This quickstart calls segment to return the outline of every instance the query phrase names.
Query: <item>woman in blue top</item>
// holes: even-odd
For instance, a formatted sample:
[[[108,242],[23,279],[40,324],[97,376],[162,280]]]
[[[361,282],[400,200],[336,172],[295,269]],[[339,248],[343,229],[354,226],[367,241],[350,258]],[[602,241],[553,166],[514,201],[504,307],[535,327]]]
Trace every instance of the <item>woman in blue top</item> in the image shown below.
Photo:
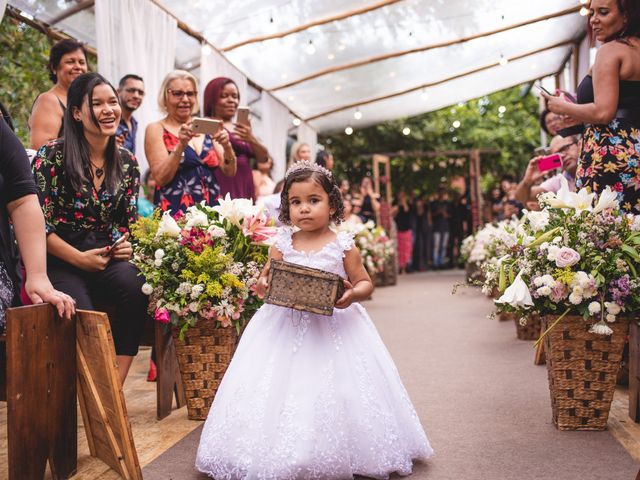
[[[154,201],[162,210],[169,210],[174,214],[202,201],[209,205],[216,205],[220,190],[214,171],[219,168],[225,176],[233,176],[236,172],[236,157],[225,129],[220,129],[215,136],[195,134],[191,128],[191,118],[193,113],[198,111],[197,92],[197,80],[187,71],[175,70],[165,77],[158,98],[159,106],[168,114],[162,119],[147,126],[145,137],[145,151],[151,172],[157,183]]]

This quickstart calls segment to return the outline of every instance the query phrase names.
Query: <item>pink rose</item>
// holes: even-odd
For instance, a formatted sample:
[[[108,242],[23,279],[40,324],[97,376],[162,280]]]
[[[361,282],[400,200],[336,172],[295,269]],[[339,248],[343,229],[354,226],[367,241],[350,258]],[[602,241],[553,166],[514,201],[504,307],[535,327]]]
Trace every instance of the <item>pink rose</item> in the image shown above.
[[[170,319],[170,315],[167,309],[165,308],[160,308],[156,309],[154,317],[156,321],[166,324],[169,323]]]
[[[557,253],[555,260],[557,267],[561,268],[570,267],[576,264],[581,258],[579,253],[573,249],[568,247],[561,247]]]
[[[558,303],[566,298],[568,294],[568,289],[564,283],[560,282],[556,282],[551,289],[551,293],[549,297],[553,302]]]

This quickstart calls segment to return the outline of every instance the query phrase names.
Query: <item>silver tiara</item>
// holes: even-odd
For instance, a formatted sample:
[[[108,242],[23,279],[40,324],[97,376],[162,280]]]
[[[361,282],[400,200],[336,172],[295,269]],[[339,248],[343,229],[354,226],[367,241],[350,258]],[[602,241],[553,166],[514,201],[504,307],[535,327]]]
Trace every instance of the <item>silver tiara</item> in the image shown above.
[[[285,175],[285,180],[293,173],[304,170],[309,170],[318,172],[323,174],[329,178],[329,179],[333,179],[331,171],[327,169],[312,161],[304,160],[295,162],[286,172]]]

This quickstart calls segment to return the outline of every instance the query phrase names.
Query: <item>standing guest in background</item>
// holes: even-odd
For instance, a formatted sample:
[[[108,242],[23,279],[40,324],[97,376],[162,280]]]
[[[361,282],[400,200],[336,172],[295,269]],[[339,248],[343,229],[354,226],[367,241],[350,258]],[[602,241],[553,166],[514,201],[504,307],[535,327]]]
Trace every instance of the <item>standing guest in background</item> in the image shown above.
[[[153,203],[153,200],[157,185],[150,170],[147,170],[143,175],[139,198],[137,203],[138,213],[141,217],[148,217],[152,215],[155,207]]]
[[[580,136],[571,136],[567,137],[557,136],[552,139],[550,146],[550,154],[560,154],[562,158],[562,171],[538,185],[545,173],[539,171],[538,162],[542,157],[536,157],[531,160],[528,165],[523,178],[516,188],[515,197],[518,201],[524,204],[530,201],[536,201],[538,196],[542,193],[549,192],[557,193],[560,189],[561,185],[561,179],[566,178],[570,191],[575,191],[575,178],[580,151]]]
[[[413,241],[412,222],[413,210],[408,200],[405,192],[401,190],[397,195],[397,204],[391,208],[392,214],[395,220],[397,228],[397,245],[398,257],[399,273],[404,273],[408,271],[408,267],[412,258],[413,248]]]
[[[353,212],[353,206],[351,201],[347,198],[343,196],[342,199],[343,199],[344,213],[344,218],[343,223],[352,225],[357,224],[362,224],[361,218]]]
[[[127,74],[119,82],[118,94],[122,110],[122,115],[116,135],[116,140],[119,146],[126,148],[135,155],[136,151],[136,139],[138,124],[137,120],[133,116],[133,112],[140,107],[145,95],[144,84],[143,79],[139,76],[132,74]]]
[[[576,188],[587,187],[597,194],[609,186],[618,193],[618,200],[622,209],[633,214],[640,214],[640,175],[637,168],[640,163],[640,137],[638,133],[640,126],[640,2],[636,0],[592,0],[589,6],[589,28],[593,37],[603,44],[599,49],[590,73],[582,81],[577,90],[578,103],[572,103],[563,96],[550,96],[543,92],[549,108],[552,112],[570,117],[574,123],[584,123],[585,127],[582,143],[582,151],[576,174]]]
[[[316,163],[332,172],[334,165],[334,160],[333,156],[328,150],[322,150],[317,153],[316,158]]]
[[[360,186],[360,210],[359,215],[363,222],[371,221],[376,222],[377,213],[379,212],[380,204],[378,198],[373,189],[373,184],[371,178],[366,175],[362,180]]]
[[[351,198],[351,189],[350,184],[348,179],[344,178],[340,181],[339,185],[340,191],[344,199],[345,198]]]
[[[273,165],[273,160],[269,155],[265,161],[257,161],[256,169],[253,170],[253,176],[255,191],[258,198],[273,194],[276,182],[271,178],[271,172]]]
[[[49,142],[39,150],[33,166],[40,202],[44,213],[47,236],[48,274],[54,287],[76,299],[77,308],[93,310],[96,299],[107,301],[116,306],[116,314],[110,321],[115,345],[120,381],[124,382],[133,358],[137,354],[144,323],[147,318],[147,298],[141,291],[144,280],[130,261],[133,251],[128,239],[130,225],[137,220],[136,202],[139,186],[139,173],[137,161],[128,150],[117,147],[115,136],[121,113],[116,90],[98,73],[87,73],[78,77],[69,88],[64,135],[62,139]]]
[[[430,203],[430,213],[433,236],[433,269],[439,269],[444,267],[449,244],[450,229],[450,225],[452,214],[452,206],[448,194],[444,188],[440,187],[438,191],[438,195],[436,199]]]
[[[302,161],[311,161],[312,157],[312,152],[310,147],[308,144],[301,142],[297,142],[292,145],[290,152],[288,166],[289,169],[295,162]]]
[[[36,187],[26,152],[8,124],[0,117],[0,193],[0,270],[0,334],[4,329],[6,308],[19,306],[21,280],[20,258],[16,246],[16,239],[27,274],[25,288],[29,300],[33,303],[51,302],[61,317],[70,318],[75,311],[74,302],[70,296],[54,289],[47,275],[46,262],[46,242],[44,221],[38,200]]]
[[[501,188],[498,186],[494,186],[491,190],[489,195],[488,204],[491,210],[491,221],[499,221],[503,219],[503,215],[502,204],[503,194]]]
[[[467,196],[463,195],[456,191],[452,207],[452,216],[450,226],[451,230],[450,253],[450,268],[456,268],[462,242],[468,234],[469,228],[471,221],[471,211]]]
[[[166,76],[162,83],[158,98],[160,109],[168,114],[161,120],[148,125],[145,135],[145,151],[151,172],[157,184],[153,203],[164,211],[169,210],[174,214],[180,211],[184,211],[190,206],[203,201],[208,205],[215,205],[221,192],[215,172],[219,170],[224,176],[233,176],[236,172],[236,157],[226,129],[222,128],[213,136],[195,134],[192,129],[192,114],[198,110],[196,80],[190,73],[182,70],[175,70]]]
[[[234,81],[225,77],[219,77],[210,81],[205,88],[204,99],[204,116],[223,121],[226,130],[237,159],[237,174],[232,177],[226,176],[224,172],[219,170],[215,172],[216,177],[220,186],[220,194],[225,197],[227,193],[233,198],[247,198],[255,200],[256,195],[250,159],[255,158],[258,163],[268,161],[269,154],[266,147],[254,136],[250,121],[246,123],[232,123],[237,112],[240,100],[240,96],[238,88]]]
[[[431,229],[429,223],[429,203],[426,195],[422,195],[417,198],[415,204],[415,213],[416,217],[415,228],[415,236],[413,252],[413,261],[412,263],[414,270],[425,271],[428,267],[430,259]]]
[[[39,95],[34,102],[28,123],[30,130],[30,148],[37,150],[49,141],[61,137],[63,133],[63,119],[67,103],[67,92],[74,79],[88,71],[86,56],[86,50],[83,44],[70,39],[65,39],[57,43],[51,48],[48,66],[49,76],[54,85],[51,89]]]

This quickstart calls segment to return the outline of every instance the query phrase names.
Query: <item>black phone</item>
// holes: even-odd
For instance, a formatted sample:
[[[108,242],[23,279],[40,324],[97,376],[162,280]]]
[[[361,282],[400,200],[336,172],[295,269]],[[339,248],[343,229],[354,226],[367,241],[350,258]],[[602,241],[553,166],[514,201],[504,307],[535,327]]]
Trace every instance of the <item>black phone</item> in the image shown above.
[[[113,251],[115,247],[116,247],[122,243],[126,240],[126,238],[123,234],[122,236],[115,240],[110,247],[109,254],[112,254]]]
[[[550,96],[556,96],[556,95],[550,92],[539,84],[535,84],[535,85],[537,88],[545,93]]]

